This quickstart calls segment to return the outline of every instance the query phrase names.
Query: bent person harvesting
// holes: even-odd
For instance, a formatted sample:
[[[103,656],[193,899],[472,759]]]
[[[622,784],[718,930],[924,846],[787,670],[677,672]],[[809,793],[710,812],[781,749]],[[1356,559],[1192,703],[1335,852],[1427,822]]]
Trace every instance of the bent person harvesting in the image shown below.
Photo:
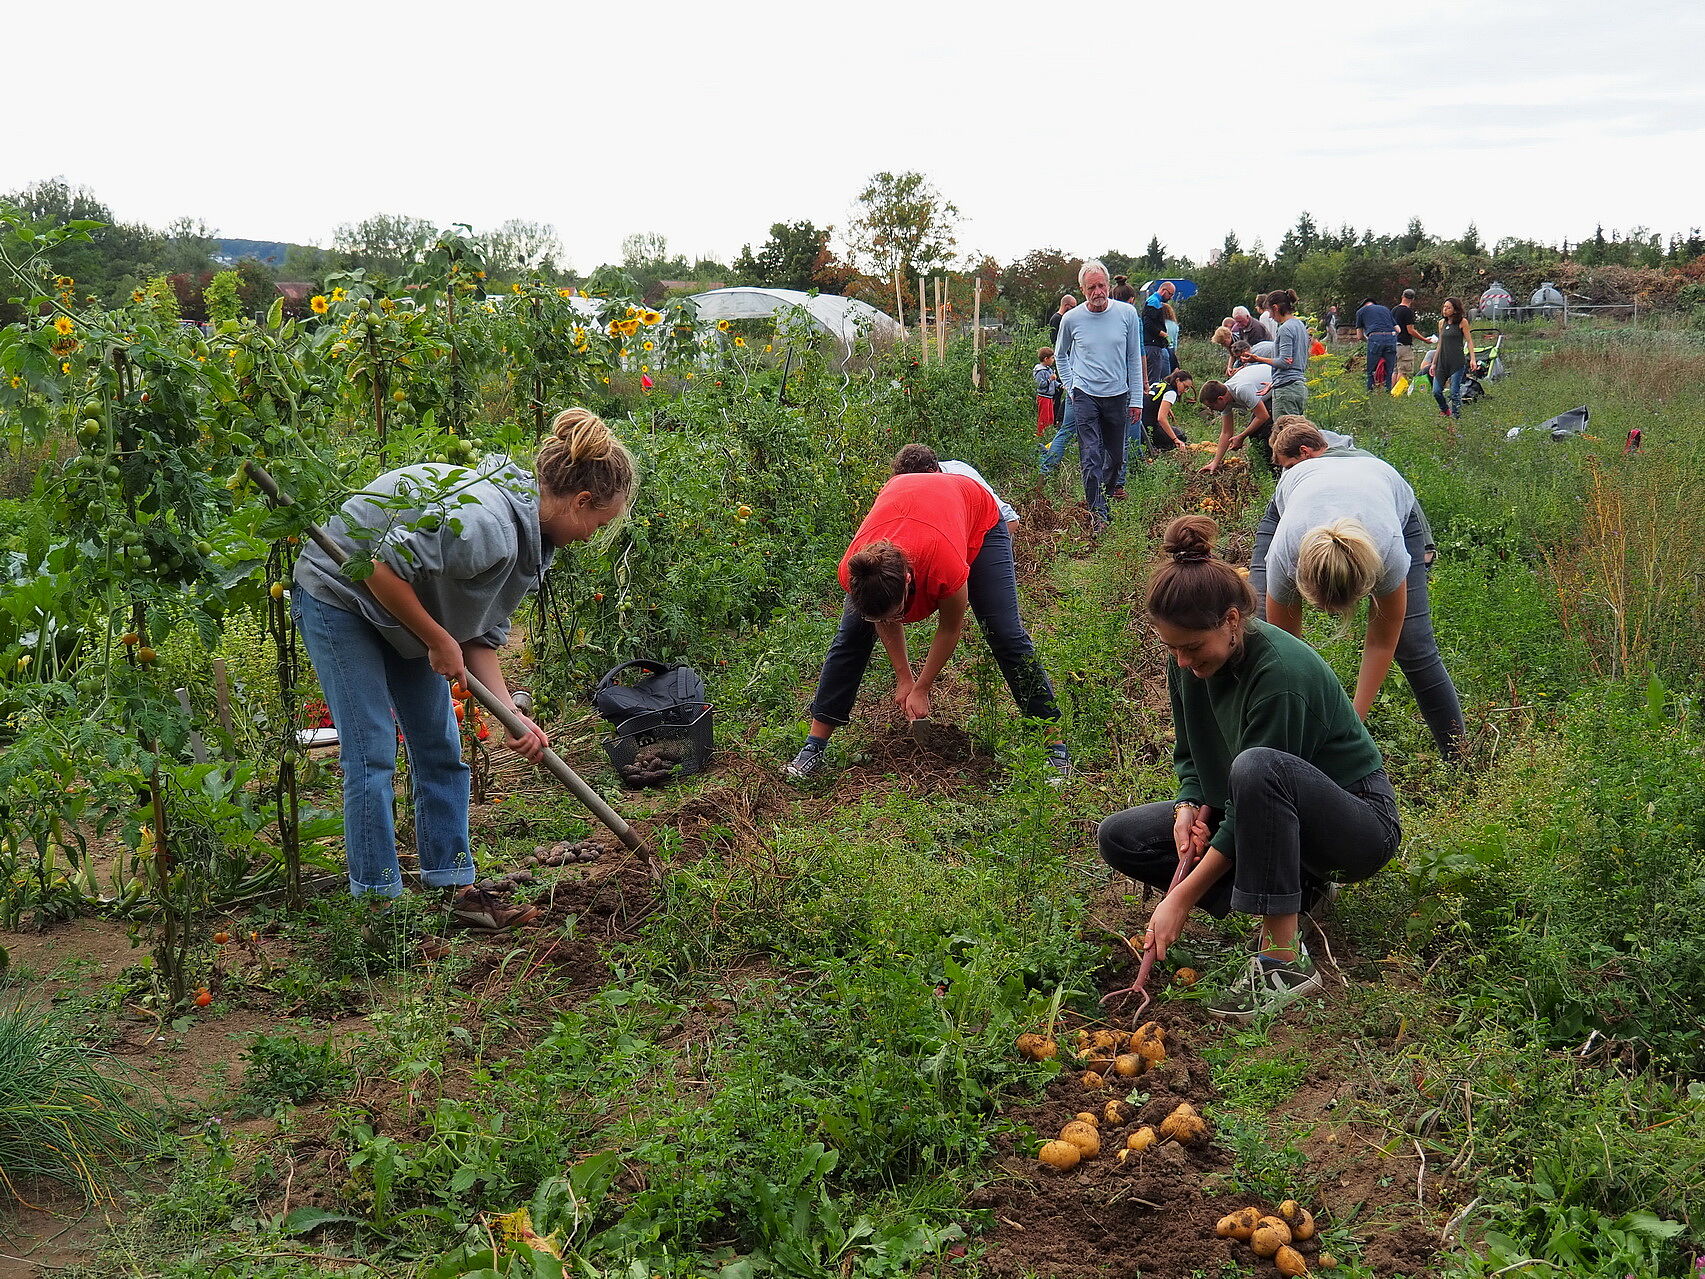
[[[882,487],[841,562],[839,580],[847,594],[839,627],[827,655],[812,706],[809,738],[785,770],[791,778],[809,777],[823,765],[829,736],[848,721],[876,639],[880,639],[896,674],[895,702],[911,721],[931,715],[933,687],[961,640],[967,609],[974,613],[1023,716],[1052,722],[1060,717],[1053,690],[1020,616],[1011,536],[988,487],[965,475],[927,472],[896,475]],[[937,631],[920,670],[913,670],[903,627],[938,614]],[[1047,759],[1062,778],[1070,773],[1070,758],[1063,741],[1050,745]]]
[[[1166,892],[1151,917],[1144,945],[1163,957],[1197,906],[1218,918],[1235,911],[1262,917],[1259,946],[1242,980],[1207,1003],[1212,1016],[1244,1023],[1319,989],[1323,982],[1298,932],[1299,917],[1332,883],[1368,879],[1395,855],[1401,836],[1395,797],[1380,754],[1329,665],[1302,641],[1254,618],[1255,599],[1246,579],[1212,554],[1219,527],[1207,516],[1185,516],[1166,528],[1163,560],[1150,577],[1145,607],[1153,632],[1168,651],[1167,681],[1175,732],[1176,800],[1145,804],[1111,815],[1099,827],[1099,852],[1113,869]]]

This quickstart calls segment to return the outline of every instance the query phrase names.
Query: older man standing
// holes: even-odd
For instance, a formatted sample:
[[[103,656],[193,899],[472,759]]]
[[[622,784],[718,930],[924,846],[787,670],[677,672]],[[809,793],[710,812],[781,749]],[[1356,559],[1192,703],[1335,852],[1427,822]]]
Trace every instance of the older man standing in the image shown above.
[[[1110,297],[1110,274],[1099,260],[1089,260],[1079,271],[1079,282],[1086,301],[1063,317],[1056,343],[1056,365],[1068,392],[1068,414],[1078,437],[1084,489],[1094,531],[1103,531],[1110,521],[1109,500],[1123,462],[1126,430],[1140,417],[1143,382],[1142,323],[1137,308]]]

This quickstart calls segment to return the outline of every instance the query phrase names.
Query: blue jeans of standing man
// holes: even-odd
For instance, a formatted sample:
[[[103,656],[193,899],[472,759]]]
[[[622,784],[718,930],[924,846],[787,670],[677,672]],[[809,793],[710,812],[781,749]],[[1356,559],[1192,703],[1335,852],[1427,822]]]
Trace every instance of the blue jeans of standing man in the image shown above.
[[[415,831],[421,880],[431,888],[471,884],[475,878],[468,823],[470,770],[464,760],[447,680],[432,669],[428,657],[403,658],[366,618],[320,601],[299,586],[291,592],[291,608],[322,686],[339,740],[339,761],[343,771],[344,838],[351,894],[395,897],[403,891],[394,833],[394,782],[399,724],[407,746],[415,800]]]
[[[1054,721],[1060,717],[1052,686],[1035,653],[1034,644],[1020,616],[1011,537],[1004,523],[997,522],[987,533],[970,569],[967,585],[969,604],[1023,716]],[[840,624],[825,661],[810,712],[813,718],[837,726],[848,722],[877,637],[874,625],[858,614],[849,599],[845,604]]]
[[[1040,468],[1043,476],[1052,475],[1061,464],[1066,447],[1077,436],[1072,417],[1071,399],[1069,395],[1065,397],[1063,411],[1060,416],[1060,423],[1052,440],[1043,449]]]
[[[1383,362],[1383,384],[1388,391],[1394,383],[1397,352],[1397,345],[1394,337],[1386,340],[1369,339],[1367,350],[1367,389],[1371,390],[1375,384],[1376,372]]]
[[[1130,395],[1094,396],[1075,388],[1070,395],[1071,414],[1079,440],[1081,466],[1086,502],[1092,512],[1103,520],[1110,519],[1108,499],[1123,468],[1125,452],[1125,437],[1130,421]]]

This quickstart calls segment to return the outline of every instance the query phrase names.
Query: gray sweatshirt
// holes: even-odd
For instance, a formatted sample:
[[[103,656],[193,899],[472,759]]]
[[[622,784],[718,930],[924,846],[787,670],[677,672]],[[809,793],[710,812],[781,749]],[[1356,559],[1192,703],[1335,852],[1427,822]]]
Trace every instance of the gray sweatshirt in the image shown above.
[[[1293,315],[1280,324],[1275,341],[1277,363],[1273,367],[1273,386],[1277,388],[1305,381],[1310,342],[1307,326],[1301,319]]]
[[[1101,398],[1129,394],[1134,399],[1142,392],[1143,380],[1141,318],[1135,306],[1112,298],[1105,309],[1097,314],[1085,303],[1065,314],[1055,345],[1056,367],[1067,388]]]
[[[415,589],[428,613],[459,643],[476,642],[495,648],[507,640],[510,620],[525,596],[537,586],[555,551],[540,531],[537,479],[505,457],[493,455],[474,470],[427,462],[385,473],[347,501],[325,527],[332,540],[352,555],[368,553]],[[405,657],[422,657],[428,650],[382,607],[364,582],[350,581],[321,548],[310,542],[295,566],[294,583],[323,603],[363,616]],[[372,530],[368,538],[351,537],[351,529]],[[435,527],[407,528],[424,520]]]
[[[1389,464],[1371,455],[1348,450],[1302,462],[1286,470],[1276,489],[1270,511],[1277,515],[1277,524],[1265,561],[1268,593],[1282,604],[1295,604],[1301,599],[1295,582],[1300,543],[1309,532],[1346,516],[1357,518],[1368,531],[1381,556],[1383,569],[1373,594],[1387,596],[1404,582],[1412,565],[1403,530],[1419,506],[1413,489]]]

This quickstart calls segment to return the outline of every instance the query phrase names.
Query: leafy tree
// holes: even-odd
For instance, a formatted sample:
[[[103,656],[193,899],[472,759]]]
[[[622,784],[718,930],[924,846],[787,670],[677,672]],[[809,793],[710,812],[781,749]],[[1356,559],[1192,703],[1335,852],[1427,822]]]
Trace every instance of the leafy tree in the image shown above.
[[[1411,217],[1403,234],[1398,238],[1396,248],[1403,253],[1417,252],[1428,244],[1429,238],[1419,217]]]
[[[239,279],[239,293],[244,313],[253,316],[263,315],[278,295],[277,278],[272,270],[255,258],[245,258],[238,262],[234,269]]]
[[[324,291],[317,288],[327,274],[342,269],[348,264],[340,260],[338,253],[314,246],[289,245],[277,275],[281,280],[314,283],[317,291]]]
[[[1454,243],[1457,251],[1466,256],[1483,256],[1485,252],[1476,224],[1471,222],[1461,238]]]
[[[1227,231],[1219,251],[1219,257],[1223,260],[1237,256],[1242,253],[1241,243],[1235,231]]]
[[[858,211],[848,231],[853,251],[872,274],[890,282],[897,276],[905,281],[947,263],[953,253],[959,211],[923,174],[912,171],[895,174],[884,171],[871,176],[857,197]]]
[[[168,275],[178,273],[199,274],[211,268],[219,246],[214,231],[203,220],[186,217],[176,218],[167,225],[164,234],[164,242],[158,265],[161,271]]]
[[[808,220],[791,223],[774,223],[769,229],[769,238],[755,254],[749,245],[743,246],[733,265],[733,272],[740,282],[759,286],[803,290],[823,287],[817,272],[831,257],[828,249],[832,227],[818,227]]]
[[[1147,273],[1153,276],[1159,276],[1164,273],[1166,261],[1165,247],[1156,235],[1151,238],[1141,262]]]
[[[18,207],[27,219],[56,225],[75,220],[101,222],[85,242],[66,241],[55,246],[44,266],[49,273],[74,278],[78,297],[95,296],[110,304],[124,299],[144,279],[155,271],[163,249],[160,234],[143,225],[117,222],[109,208],[86,187],[73,187],[57,176],[40,181],[0,198],[0,202]]]
[[[1306,210],[1300,214],[1296,225],[1281,239],[1277,256],[1280,263],[1290,264],[1298,262],[1319,247],[1319,231],[1311,215]]]
[[[1043,323],[1057,308],[1061,295],[1076,292],[1077,271],[1082,264],[1082,259],[1067,256],[1056,248],[1038,249],[1005,266],[999,277],[999,292],[1010,318],[1035,323]]]
[[[526,276],[555,280],[565,268],[558,266],[562,248],[556,229],[550,224],[510,218],[485,236],[485,261],[492,276],[510,280]]]
[[[339,226],[334,234],[334,249],[344,257],[344,268],[360,267],[371,273],[392,277],[401,275],[419,262],[426,249],[435,239],[436,227],[429,221],[405,215],[379,214],[357,223]]]
[[[213,275],[211,280],[202,292],[209,320],[216,324],[240,318],[244,309],[240,295],[241,278],[235,270],[223,270]]]

